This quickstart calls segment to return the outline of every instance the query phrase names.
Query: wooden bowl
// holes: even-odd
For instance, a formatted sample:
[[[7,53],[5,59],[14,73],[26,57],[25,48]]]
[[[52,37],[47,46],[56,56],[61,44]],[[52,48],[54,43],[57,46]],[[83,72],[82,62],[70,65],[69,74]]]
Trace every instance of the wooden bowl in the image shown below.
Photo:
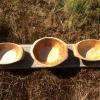
[[[73,45],[73,49],[74,53],[75,56],[81,59],[89,61],[99,61],[100,59],[100,40],[92,39],[86,39],[88,40],[83,40]]]
[[[44,66],[45,68],[45,66],[48,67],[56,66],[57,65],[64,61],[64,60],[68,58],[68,51],[67,44],[61,40],[53,37],[46,37],[39,39],[33,43],[32,47],[31,48],[31,55],[34,60],[35,61],[39,64]]]
[[[21,60],[23,56],[23,52],[24,52],[22,48],[18,45],[14,43],[0,43],[0,64],[2,65],[11,64]]]

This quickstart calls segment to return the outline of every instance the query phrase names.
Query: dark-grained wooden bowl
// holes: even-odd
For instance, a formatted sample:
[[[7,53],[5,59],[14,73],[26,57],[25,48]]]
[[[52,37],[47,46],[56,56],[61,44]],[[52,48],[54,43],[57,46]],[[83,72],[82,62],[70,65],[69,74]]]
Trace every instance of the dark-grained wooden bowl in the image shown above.
[[[83,40],[73,45],[73,49],[74,53],[75,56],[81,59],[89,61],[99,61],[100,59],[100,40],[92,39],[86,39],[88,40]]]
[[[66,59],[68,58],[68,48],[66,43],[61,40],[57,38],[51,37],[45,37],[40,39],[39,39],[33,43],[32,47],[31,48],[31,55],[35,62],[36,61],[38,63],[43,65],[44,66],[50,67],[55,66],[61,63]]]

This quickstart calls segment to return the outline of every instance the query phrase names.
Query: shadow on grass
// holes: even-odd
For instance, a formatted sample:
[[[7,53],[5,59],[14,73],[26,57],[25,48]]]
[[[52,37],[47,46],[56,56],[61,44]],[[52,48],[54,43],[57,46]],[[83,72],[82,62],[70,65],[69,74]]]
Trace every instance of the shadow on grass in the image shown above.
[[[68,49],[68,53],[69,55],[68,59],[59,65],[57,66],[58,68],[55,67],[55,68],[50,69],[50,73],[51,72],[58,77],[61,78],[74,77],[76,74],[77,76],[77,74],[80,70],[80,62],[78,58],[74,57],[72,50]]]
[[[10,29],[8,25],[4,22],[4,23],[0,25],[0,40],[2,41],[6,41],[7,36],[8,37]]]
[[[80,68],[67,68],[69,69],[65,68],[60,68],[58,69],[50,69],[51,72],[55,75],[60,78],[62,78],[65,79],[63,78],[73,77],[77,75],[80,70]]]

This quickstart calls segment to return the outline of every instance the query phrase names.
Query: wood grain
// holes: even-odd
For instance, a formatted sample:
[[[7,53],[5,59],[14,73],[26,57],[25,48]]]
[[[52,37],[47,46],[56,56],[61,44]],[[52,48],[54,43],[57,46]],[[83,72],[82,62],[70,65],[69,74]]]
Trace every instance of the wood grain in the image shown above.
[[[60,65],[52,67],[53,68],[100,68],[100,61],[96,62],[90,62],[81,60],[75,57],[74,57],[72,49],[72,44],[68,44],[68,52],[69,56],[67,60],[61,63]],[[22,69],[37,68],[48,68],[48,67],[41,65],[37,63],[35,63],[37,62],[33,60],[30,55],[30,51],[31,45],[30,44],[26,45],[20,45],[24,48],[25,54],[22,60],[16,63],[15,63],[8,65],[0,65],[0,69]]]

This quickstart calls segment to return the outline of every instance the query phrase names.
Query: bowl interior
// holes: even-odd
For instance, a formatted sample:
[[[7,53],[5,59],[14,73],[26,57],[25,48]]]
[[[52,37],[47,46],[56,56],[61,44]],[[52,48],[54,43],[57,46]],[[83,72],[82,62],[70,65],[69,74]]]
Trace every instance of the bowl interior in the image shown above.
[[[6,44],[0,44],[0,64],[9,64],[15,62],[20,59],[21,55],[22,51],[21,53],[22,49],[16,45],[8,43]]]
[[[52,38],[47,38],[43,39],[37,42],[35,46],[34,47],[33,52],[35,57],[39,62],[50,65],[56,64],[60,62],[65,56],[67,53],[66,54],[66,49],[65,45],[62,45],[64,44],[60,41]]]
[[[90,40],[86,41],[84,41],[79,43],[78,47],[78,51],[80,55],[84,58],[88,60],[100,60],[100,41]]]

